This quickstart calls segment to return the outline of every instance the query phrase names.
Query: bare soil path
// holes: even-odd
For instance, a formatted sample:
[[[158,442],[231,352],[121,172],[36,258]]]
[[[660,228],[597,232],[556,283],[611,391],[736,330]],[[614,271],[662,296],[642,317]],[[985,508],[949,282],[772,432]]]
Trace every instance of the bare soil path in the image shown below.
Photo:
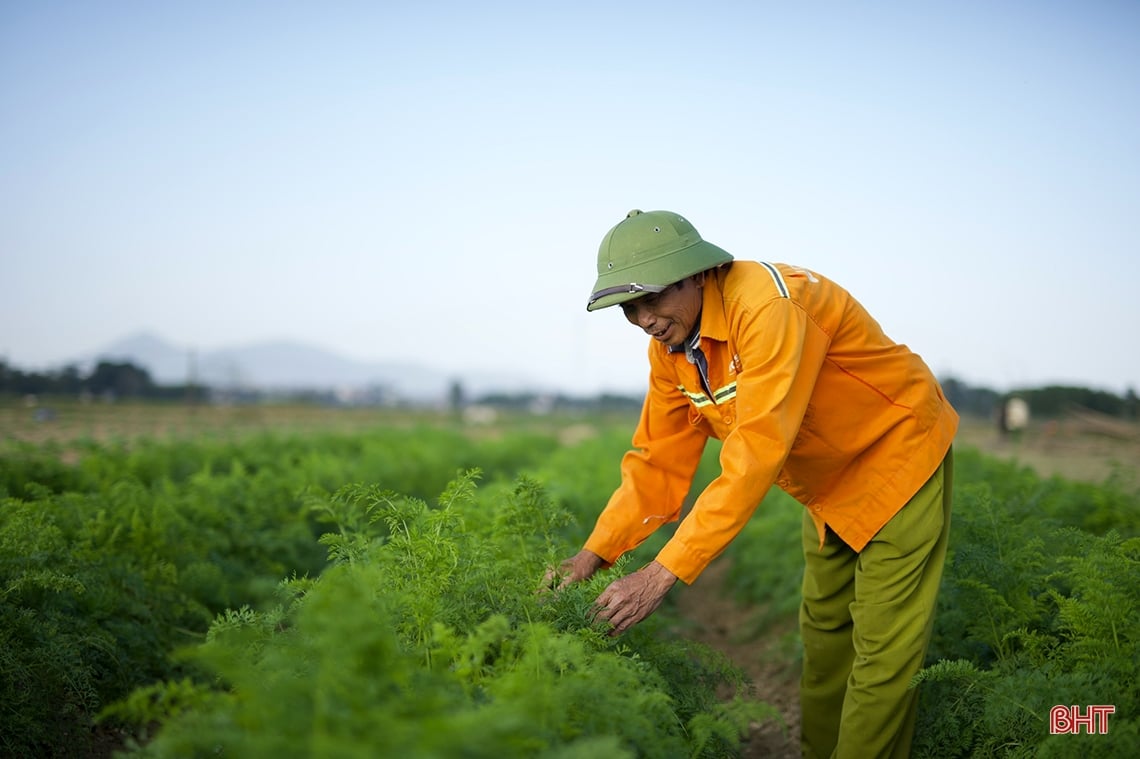
[[[679,588],[677,599],[678,611],[684,622],[683,634],[723,653],[753,681],[756,698],[778,708],[785,724],[772,720],[752,724],[750,733],[741,748],[742,758],[797,759],[801,756],[799,741],[800,717],[798,691],[799,667],[782,644],[784,637],[795,628],[794,619],[766,629],[757,636],[752,634],[759,609],[738,602],[725,590],[724,579],[729,566],[725,558],[713,562],[691,586]]]

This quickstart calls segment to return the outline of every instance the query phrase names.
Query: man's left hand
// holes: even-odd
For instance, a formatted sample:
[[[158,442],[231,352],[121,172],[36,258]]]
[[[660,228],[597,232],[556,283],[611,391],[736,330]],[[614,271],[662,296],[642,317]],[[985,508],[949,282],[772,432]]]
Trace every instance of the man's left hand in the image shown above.
[[[595,603],[596,618],[608,621],[614,626],[610,636],[619,635],[646,618],[659,606],[667,593],[677,581],[677,577],[659,563],[653,561],[642,569],[613,582],[600,594]]]

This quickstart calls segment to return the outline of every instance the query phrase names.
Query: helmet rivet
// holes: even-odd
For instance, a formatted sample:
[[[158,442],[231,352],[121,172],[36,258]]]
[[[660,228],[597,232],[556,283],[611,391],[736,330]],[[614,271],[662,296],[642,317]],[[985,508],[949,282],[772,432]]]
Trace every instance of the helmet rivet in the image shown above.
[[[659,226],[655,226],[654,229],[654,231],[659,233],[661,231]]]
[[[613,263],[611,262],[608,263],[608,268],[611,269],[613,268]]]

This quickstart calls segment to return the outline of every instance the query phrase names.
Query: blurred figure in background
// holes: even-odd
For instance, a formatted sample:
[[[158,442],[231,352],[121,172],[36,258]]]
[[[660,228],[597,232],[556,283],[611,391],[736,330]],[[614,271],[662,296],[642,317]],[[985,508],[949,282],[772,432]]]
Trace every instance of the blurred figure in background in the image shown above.
[[[1018,396],[1011,396],[1003,401],[999,409],[998,422],[1000,436],[1004,439],[1019,440],[1023,432],[1028,426],[1030,415],[1029,405],[1024,399]]]

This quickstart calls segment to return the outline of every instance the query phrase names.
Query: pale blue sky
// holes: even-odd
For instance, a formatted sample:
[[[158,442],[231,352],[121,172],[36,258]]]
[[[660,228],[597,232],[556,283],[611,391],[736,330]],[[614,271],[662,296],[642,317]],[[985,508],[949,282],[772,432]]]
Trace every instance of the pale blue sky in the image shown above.
[[[421,364],[449,371],[504,369],[571,392],[639,391],[645,382],[645,339],[614,310],[586,313],[598,242],[632,208],[677,210],[735,257],[801,264],[839,281],[864,302],[891,336],[920,352],[937,373],[1000,389],[1065,381],[1122,392],[1140,377],[1140,2],[746,3],[696,3],[282,3],[3,2],[0,6],[0,355],[18,366],[43,369],[143,329],[197,351],[283,338],[318,344],[353,358]]]

